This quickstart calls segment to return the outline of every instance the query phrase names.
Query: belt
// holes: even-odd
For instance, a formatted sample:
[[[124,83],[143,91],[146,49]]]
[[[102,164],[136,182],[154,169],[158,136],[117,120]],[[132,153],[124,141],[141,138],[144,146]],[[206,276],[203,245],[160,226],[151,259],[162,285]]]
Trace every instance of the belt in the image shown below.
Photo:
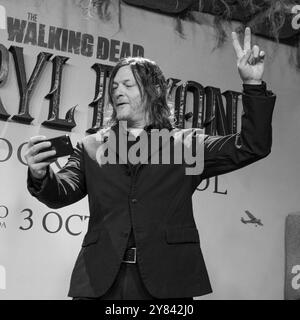
[[[126,249],[122,262],[127,263],[136,263],[136,247],[134,247]]]

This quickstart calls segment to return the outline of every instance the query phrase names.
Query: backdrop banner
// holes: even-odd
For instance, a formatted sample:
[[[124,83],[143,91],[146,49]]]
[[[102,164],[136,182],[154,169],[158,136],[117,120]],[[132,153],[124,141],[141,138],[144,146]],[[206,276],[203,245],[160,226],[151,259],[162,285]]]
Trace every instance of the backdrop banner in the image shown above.
[[[242,85],[236,66],[236,57],[230,41],[216,50],[214,26],[208,23],[198,24],[183,20],[185,38],[181,37],[175,30],[172,17],[114,1],[109,2],[105,16],[87,7],[88,1],[76,0],[0,0],[0,76],[0,299],[66,299],[72,270],[88,225],[89,217],[87,197],[72,205],[54,211],[33,198],[27,190],[27,167],[24,157],[27,142],[31,136],[42,135],[52,138],[69,133],[73,145],[88,134],[95,132],[104,125],[112,110],[107,101],[107,82],[111,69],[121,57],[133,55],[150,58],[160,65],[171,86],[169,101],[180,128],[204,127],[207,134],[223,135],[239,132],[242,109],[241,95]],[[271,154],[267,158],[235,172],[202,181],[193,197],[195,219],[200,236],[202,248],[214,293],[196,299],[283,299],[285,266],[285,220],[287,213],[299,211],[300,167],[300,142],[299,72],[291,63],[291,47],[253,36],[253,44],[257,43],[266,53],[266,66],[264,80],[277,97],[273,123],[273,146]],[[300,269],[287,269],[286,283],[293,287],[293,296],[299,295]],[[248,220],[247,212],[261,220],[261,225],[253,223],[242,223],[241,218]],[[55,172],[66,163],[67,158],[62,158],[51,165]],[[228,35],[236,25],[226,27]],[[295,246],[293,254],[300,256]]]
[[[300,213],[290,213],[286,219],[285,243],[286,249],[286,258],[285,281],[285,300],[300,300]]]

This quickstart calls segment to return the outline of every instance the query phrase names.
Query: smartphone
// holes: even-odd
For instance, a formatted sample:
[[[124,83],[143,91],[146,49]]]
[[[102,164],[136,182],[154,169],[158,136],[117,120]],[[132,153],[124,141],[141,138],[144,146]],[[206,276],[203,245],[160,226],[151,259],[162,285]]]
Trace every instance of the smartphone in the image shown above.
[[[74,150],[70,139],[69,135],[66,134],[61,136],[46,140],[44,141],[48,141],[51,142],[51,146],[48,148],[42,150],[42,152],[53,150],[53,149],[56,150],[56,154],[53,156],[46,159],[53,159],[65,156],[70,155],[72,154]]]

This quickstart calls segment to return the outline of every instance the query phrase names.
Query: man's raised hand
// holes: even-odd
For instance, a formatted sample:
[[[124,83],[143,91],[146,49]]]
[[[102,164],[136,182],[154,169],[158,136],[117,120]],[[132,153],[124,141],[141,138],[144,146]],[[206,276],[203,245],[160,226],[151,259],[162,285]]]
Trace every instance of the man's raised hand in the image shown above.
[[[243,83],[248,84],[262,84],[262,78],[264,70],[264,62],[265,52],[260,50],[260,48],[255,44],[251,49],[251,29],[248,27],[246,27],[244,37],[244,44],[242,48],[237,36],[236,32],[232,32],[232,41],[234,49],[236,53],[237,59],[237,65],[239,73]]]

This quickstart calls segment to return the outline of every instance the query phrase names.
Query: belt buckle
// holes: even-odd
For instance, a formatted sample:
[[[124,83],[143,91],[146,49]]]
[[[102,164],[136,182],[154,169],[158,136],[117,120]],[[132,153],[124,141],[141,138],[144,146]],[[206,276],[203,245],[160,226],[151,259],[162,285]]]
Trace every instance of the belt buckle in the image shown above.
[[[133,261],[128,260],[124,260],[124,258],[122,262],[129,263],[133,264],[136,263],[136,247],[133,247],[126,250],[132,250],[133,248],[134,253],[134,257]]]

